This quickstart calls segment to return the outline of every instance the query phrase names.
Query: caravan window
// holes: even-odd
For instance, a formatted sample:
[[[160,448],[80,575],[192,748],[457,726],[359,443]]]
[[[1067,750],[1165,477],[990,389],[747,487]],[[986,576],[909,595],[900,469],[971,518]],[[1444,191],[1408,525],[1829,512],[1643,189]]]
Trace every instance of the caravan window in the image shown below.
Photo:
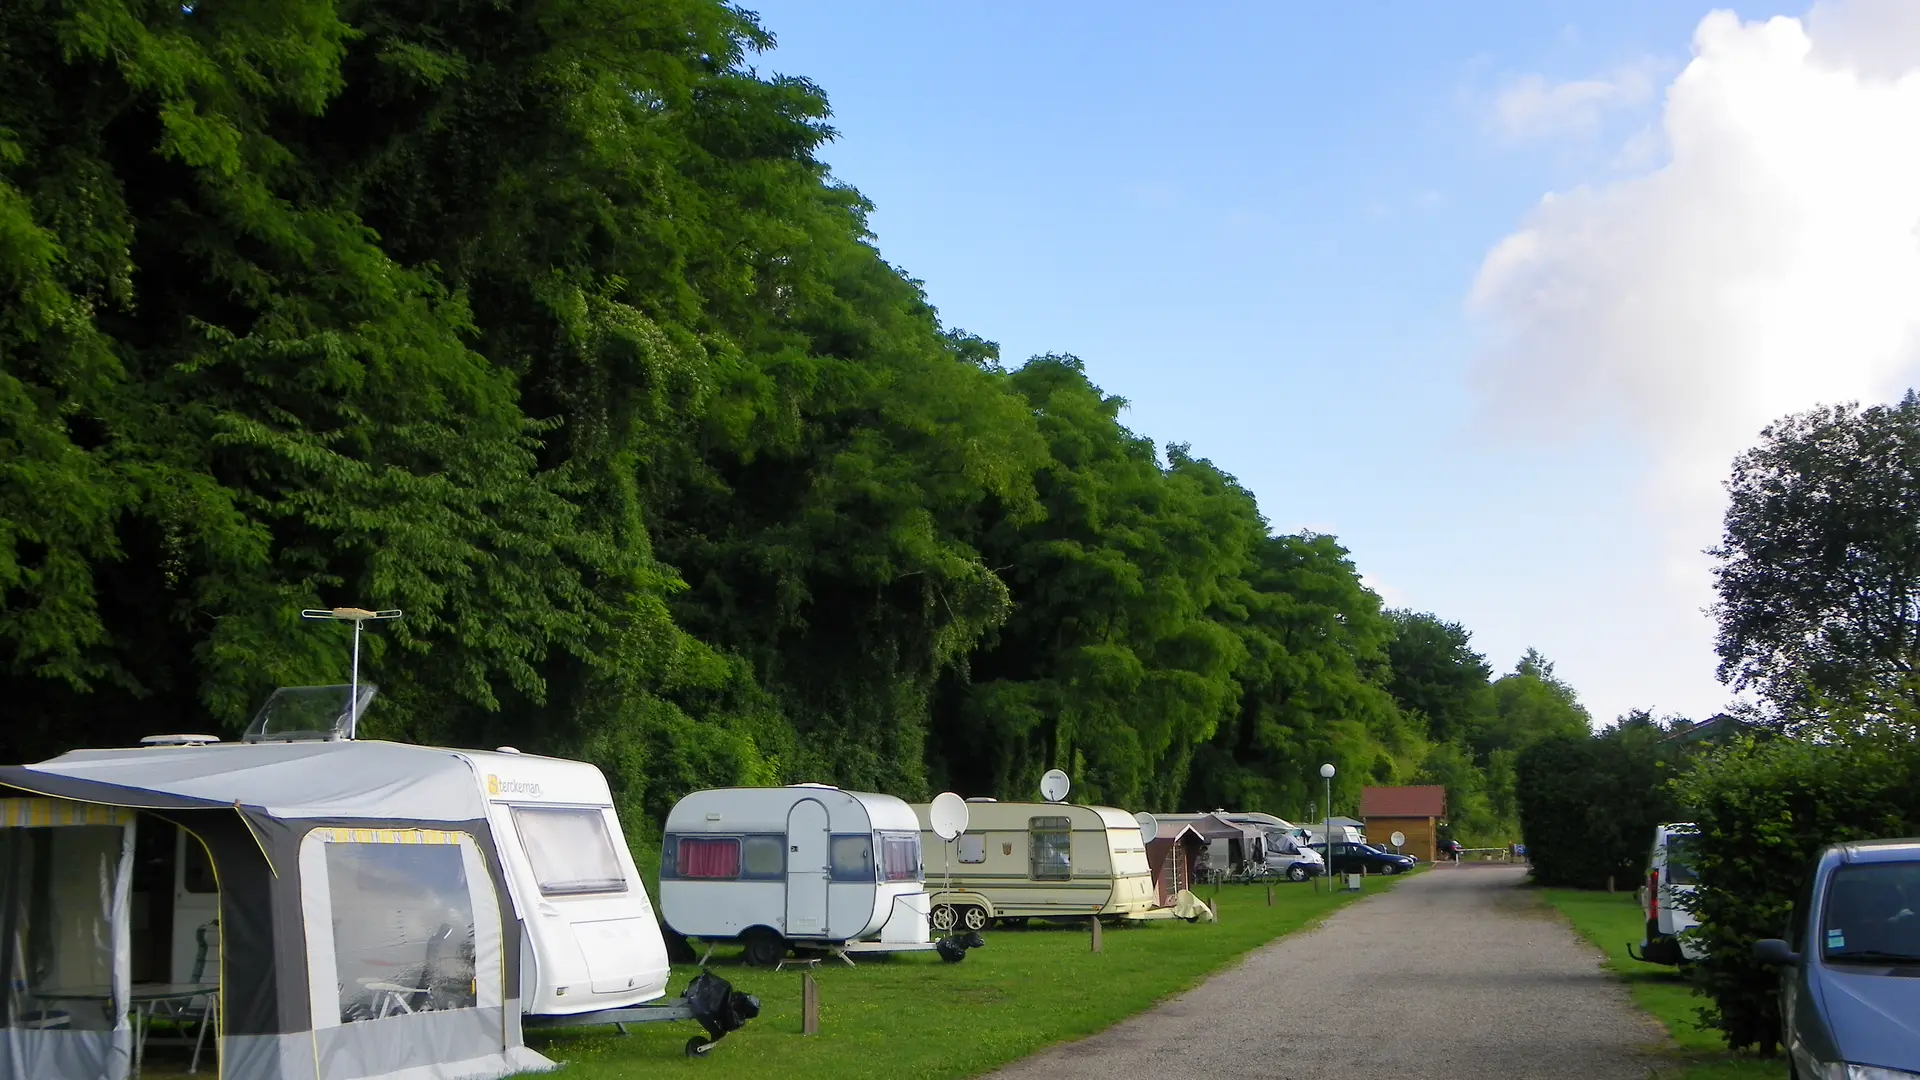
[[[881,833],[881,839],[885,879],[889,881],[909,881],[920,880],[922,875],[919,833]]]
[[[786,872],[785,859],[785,841],[782,835],[756,835],[743,838],[741,877],[751,879],[767,879],[784,877]]]
[[[830,844],[831,879],[837,881],[875,882],[876,878],[871,834],[849,834],[832,836]]]
[[[601,809],[541,807],[513,807],[512,816],[541,893],[546,896],[574,895],[628,891],[628,884]]]
[[[1031,877],[1035,879],[1065,880],[1071,878],[1071,820],[1065,817],[1035,817],[1030,820],[1030,847]]]
[[[979,864],[986,862],[986,844],[984,835],[973,833],[964,833],[958,838],[957,851],[957,860],[963,864]]]
[[[675,876],[682,879],[733,879],[739,876],[741,857],[741,841],[733,837],[702,837],[682,836],[676,844]]]

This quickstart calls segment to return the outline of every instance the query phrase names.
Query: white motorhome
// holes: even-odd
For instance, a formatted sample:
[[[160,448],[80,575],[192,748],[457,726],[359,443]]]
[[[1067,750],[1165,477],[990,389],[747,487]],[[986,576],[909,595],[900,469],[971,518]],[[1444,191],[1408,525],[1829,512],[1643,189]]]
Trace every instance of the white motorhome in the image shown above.
[[[952,841],[942,841],[931,829],[929,804],[914,805],[926,846],[934,928],[978,931],[995,920],[1075,916],[1133,920],[1173,918],[1173,910],[1160,906],[1136,818],[1116,808],[1049,802],[1003,802],[969,799],[967,830]]]
[[[818,783],[782,787],[709,789],[686,795],[668,814],[662,851],[661,910],[667,925],[687,938],[709,942],[740,940],[751,964],[777,965],[793,945],[820,947],[846,960],[847,953],[931,949],[918,819],[906,802],[889,795],[849,791]]]
[[[1688,853],[1689,842],[1699,833],[1692,823],[1668,823],[1656,826],[1647,864],[1647,877],[1638,894],[1646,920],[1646,930],[1639,958],[1647,962],[1674,965],[1698,961],[1704,957],[1704,952],[1687,931],[1699,925],[1689,902],[1697,886],[1697,878]]]

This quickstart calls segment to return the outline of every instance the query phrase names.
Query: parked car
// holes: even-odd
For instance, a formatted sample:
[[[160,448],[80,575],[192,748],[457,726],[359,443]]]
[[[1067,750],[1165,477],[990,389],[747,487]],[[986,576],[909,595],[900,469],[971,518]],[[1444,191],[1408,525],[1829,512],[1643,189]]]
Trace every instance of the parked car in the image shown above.
[[[1699,834],[1692,823],[1670,823],[1656,826],[1647,864],[1647,878],[1638,892],[1646,923],[1645,937],[1636,958],[1650,963],[1677,965],[1697,961],[1704,956],[1702,949],[1687,932],[1698,924],[1689,904],[1698,881],[1690,857],[1691,841]]]
[[[1419,861],[1413,856],[1393,853],[1369,844],[1346,841],[1335,841],[1331,859],[1327,860],[1332,874],[1367,873],[1398,874],[1412,870]],[[1318,849],[1324,858],[1325,845],[1319,845]]]
[[[1794,904],[1786,939],[1764,939],[1753,944],[1753,956],[1762,963],[1779,967],[1782,1038],[1794,1077],[1888,1080],[1920,1076],[1920,840],[1906,839],[1833,845],[1822,851]]]

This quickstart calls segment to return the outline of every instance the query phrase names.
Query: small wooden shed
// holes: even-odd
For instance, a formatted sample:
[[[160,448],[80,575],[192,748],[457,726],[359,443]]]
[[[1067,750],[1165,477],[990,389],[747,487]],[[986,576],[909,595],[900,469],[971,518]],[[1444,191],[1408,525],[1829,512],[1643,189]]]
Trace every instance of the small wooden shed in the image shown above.
[[[1400,850],[1431,863],[1436,858],[1438,825],[1446,817],[1446,789],[1438,785],[1397,787],[1365,787],[1362,792],[1360,814],[1365,823],[1365,833],[1373,845],[1389,846],[1389,836],[1396,831],[1404,834],[1405,841]]]

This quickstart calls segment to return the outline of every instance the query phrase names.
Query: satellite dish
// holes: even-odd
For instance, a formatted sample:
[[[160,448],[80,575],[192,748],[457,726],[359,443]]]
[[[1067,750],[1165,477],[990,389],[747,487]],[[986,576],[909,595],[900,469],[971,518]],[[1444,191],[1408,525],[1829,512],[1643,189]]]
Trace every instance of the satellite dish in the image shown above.
[[[1135,819],[1138,824],[1143,840],[1151,840],[1157,838],[1158,826],[1157,820],[1152,814],[1145,812],[1135,814]]]
[[[1052,769],[1043,775],[1040,784],[1040,793],[1047,802],[1059,802],[1065,799],[1070,789],[1070,780],[1062,770]]]
[[[966,831],[969,819],[968,803],[954,792],[943,792],[932,800],[929,813],[931,830],[944,841],[950,841]]]
[[[1403,832],[1395,831],[1389,835],[1389,842],[1396,848],[1402,847],[1405,843],[1406,838]]]

